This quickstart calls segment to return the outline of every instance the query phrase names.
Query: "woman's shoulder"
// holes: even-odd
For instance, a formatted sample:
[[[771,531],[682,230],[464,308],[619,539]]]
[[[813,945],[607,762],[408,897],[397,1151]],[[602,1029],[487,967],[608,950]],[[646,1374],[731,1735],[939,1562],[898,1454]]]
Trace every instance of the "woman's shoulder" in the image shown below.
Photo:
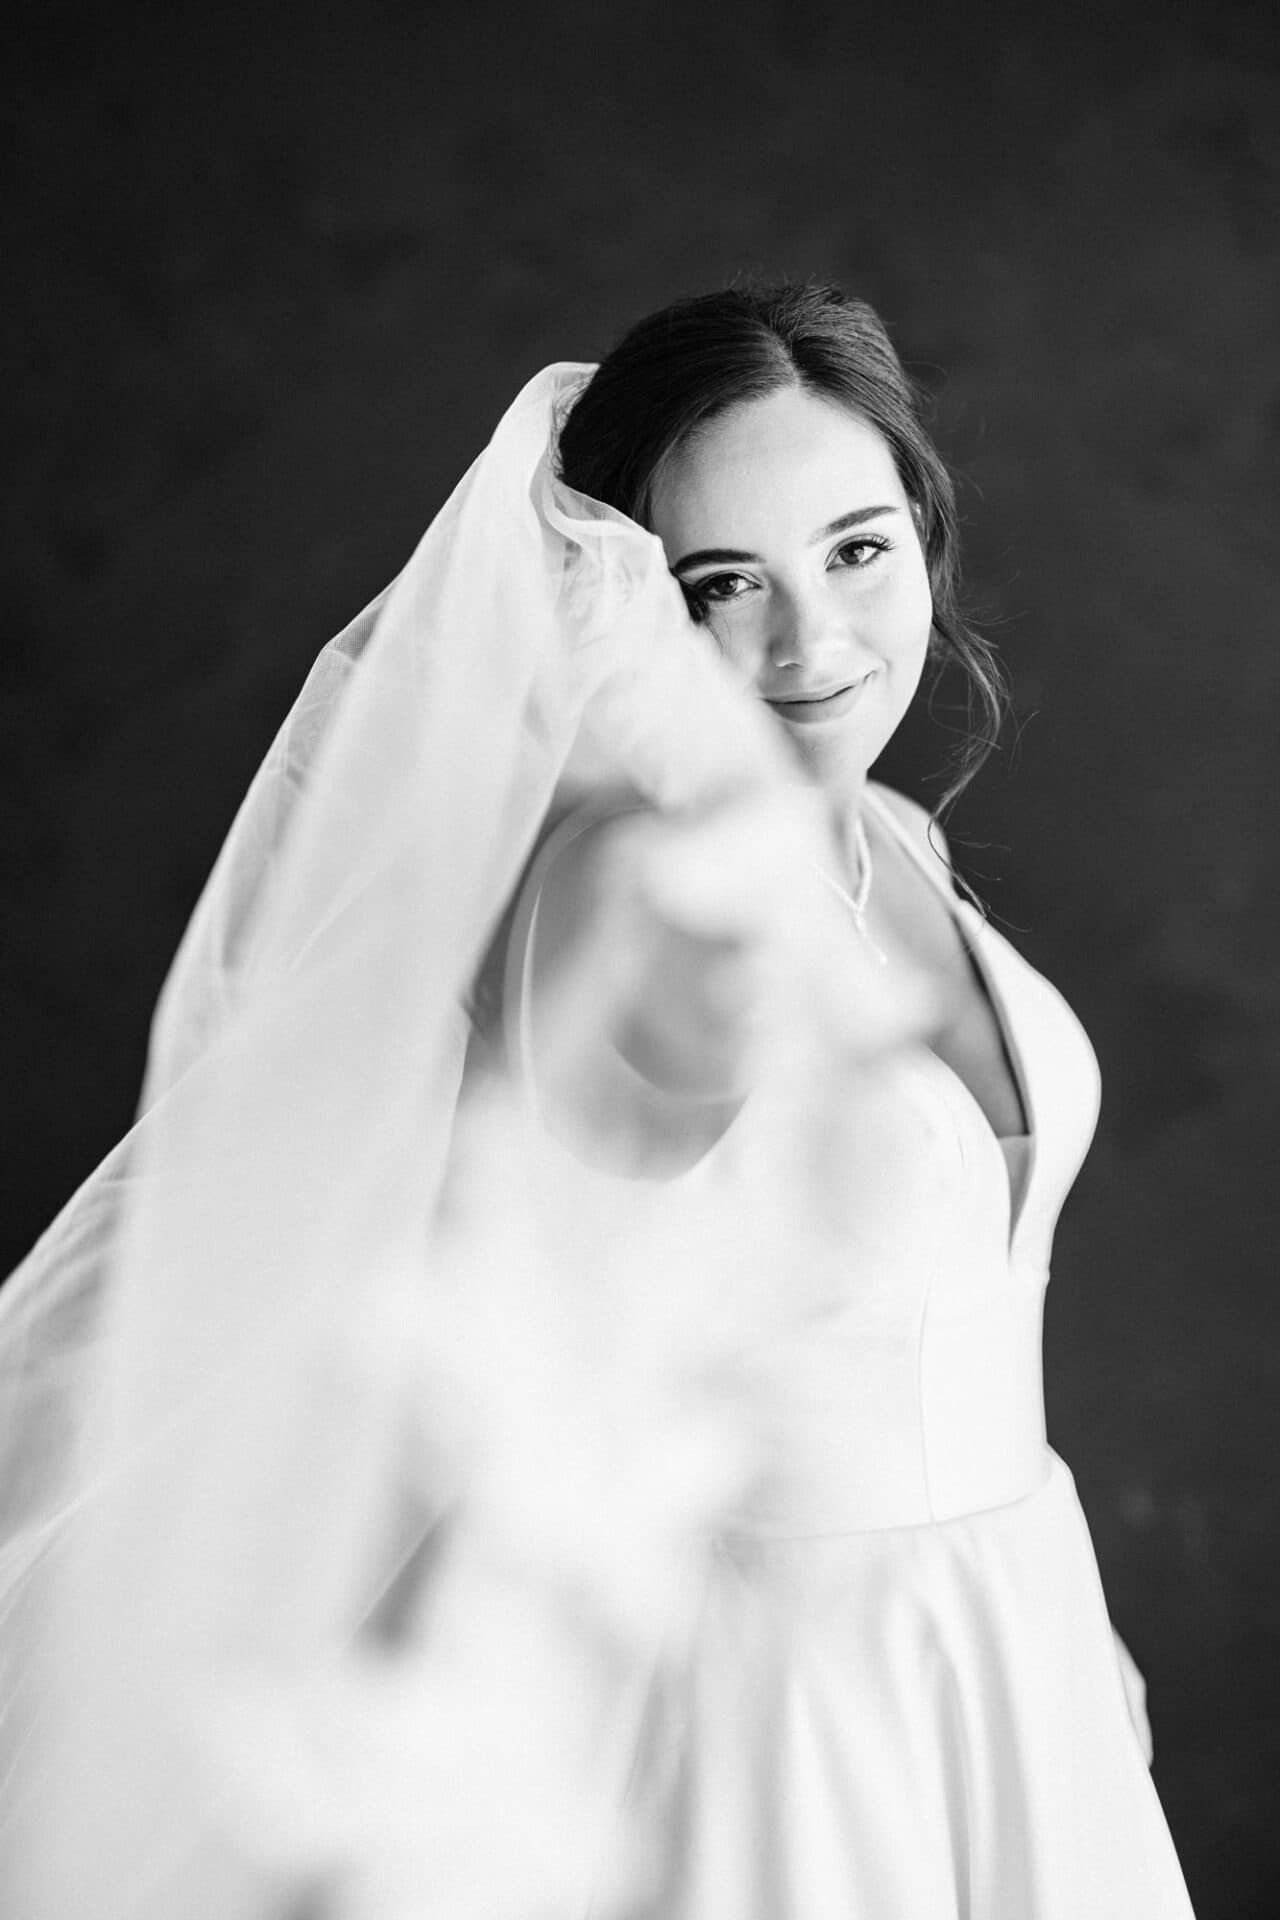
[[[629,790],[620,789],[587,797],[565,810],[542,836],[520,887],[526,907],[538,902],[549,931],[564,933],[597,904],[600,886],[620,840],[633,831],[637,815],[652,811],[643,799]]]
[[[497,966],[491,969],[508,1024],[536,985],[556,978],[564,962],[593,919],[600,913],[609,884],[616,881],[623,837],[634,830],[637,815],[649,810],[643,800],[632,791],[620,789],[580,796],[554,808],[545,821],[509,903],[495,942]]]
[[[882,782],[867,780],[868,792],[884,811],[892,815],[922,851],[939,856],[950,866],[949,846],[941,825],[924,805]]]

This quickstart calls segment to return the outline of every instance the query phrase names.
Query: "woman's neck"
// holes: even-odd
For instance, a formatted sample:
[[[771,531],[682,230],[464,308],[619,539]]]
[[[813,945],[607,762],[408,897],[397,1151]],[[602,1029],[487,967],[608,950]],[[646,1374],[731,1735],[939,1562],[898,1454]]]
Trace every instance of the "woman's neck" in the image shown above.
[[[868,778],[864,773],[854,777],[843,778],[838,782],[823,782],[823,796],[830,825],[846,871],[852,870],[857,863],[853,847],[853,834],[861,816]]]

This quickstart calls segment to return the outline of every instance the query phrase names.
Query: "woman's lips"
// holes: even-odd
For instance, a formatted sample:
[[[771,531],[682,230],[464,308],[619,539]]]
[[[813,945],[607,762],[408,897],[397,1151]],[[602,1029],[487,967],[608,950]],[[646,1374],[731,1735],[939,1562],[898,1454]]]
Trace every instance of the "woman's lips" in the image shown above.
[[[801,699],[769,699],[768,704],[786,723],[807,725],[840,718],[850,712],[873,677],[871,672],[856,681],[833,690],[827,694]]]

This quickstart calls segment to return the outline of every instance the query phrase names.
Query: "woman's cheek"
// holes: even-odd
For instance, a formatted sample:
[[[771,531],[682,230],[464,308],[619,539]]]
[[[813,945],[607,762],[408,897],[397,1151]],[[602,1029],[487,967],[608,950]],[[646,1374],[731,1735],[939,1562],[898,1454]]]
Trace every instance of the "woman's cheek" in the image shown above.
[[[740,615],[736,618],[721,616],[718,620],[713,613],[709,623],[711,634],[723,658],[733,674],[742,684],[753,685],[758,681],[765,664],[765,644],[760,624]]]
[[[918,651],[922,653],[927,646],[933,618],[933,599],[927,575],[922,565],[913,569],[899,581],[890,618],[893,649],[897,654],[908,656]]]

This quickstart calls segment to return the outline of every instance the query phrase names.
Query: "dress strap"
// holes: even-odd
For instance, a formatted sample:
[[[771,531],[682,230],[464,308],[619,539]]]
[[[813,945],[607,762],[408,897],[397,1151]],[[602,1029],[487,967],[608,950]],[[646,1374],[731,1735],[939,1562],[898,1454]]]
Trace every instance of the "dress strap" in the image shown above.
[[[957,908],[961,903],[953,888],[951,869],[941,856],[929,859],[920,843],[893,808],[886,803],[878,786],[868,781],[864,791],[864,804],[869,806],[876,820],[906,853],[914,863],[942,893],[950,906]]]
[[[1032,1107],[1025,1065],[1012,1028],[1010,1015],[992,965],[989,947],[979,937],[986,929],[985,918],[955,891],[949,866],[940,857],[930,860],[917,837],[883,798],[881,792],[868,781],[863,802],[935,888],[939,890],[958,927],[979,992],[987,1002],[1026,1124],[1020,1133],[1002,1136],[993,1134],[1005,1155],[1015,1219],[1029,1178]]]

